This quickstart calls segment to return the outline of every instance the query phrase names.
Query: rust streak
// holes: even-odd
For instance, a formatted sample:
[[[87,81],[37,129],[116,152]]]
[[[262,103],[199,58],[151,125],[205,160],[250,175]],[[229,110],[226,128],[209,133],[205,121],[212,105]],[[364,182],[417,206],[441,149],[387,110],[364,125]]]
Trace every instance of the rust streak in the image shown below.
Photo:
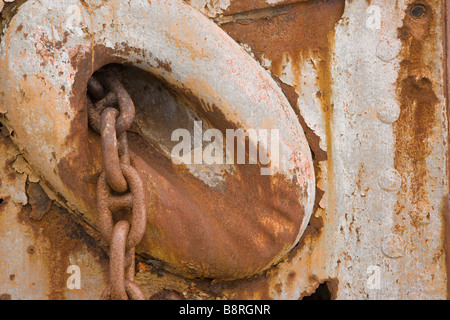
[[[421,228],[415,228],[416,234],[408,234],[409,224],[416,224],[410,213],[416,212],[428,215],[434,205],[430,203],[428,186],[429,172],[427,165],[427,159],[433,148],[434,141],[438,139],[433,132],[436,125],[436,114],[439,101],[434,91],[433,84],[427,75],[425,58],[432,53],[427,52],[427,47],[436,48],[437,44],[427,43],[435,40],[429,36],[436,23],[431,7],[424,2],[419,2],[427,7],[426,15],[420,19],[413,18],[410,5],[407,9],[403,24],[399,30],[398,35],[402,42],[401,60],[399,75],[397,80],[398,98],[400,105],[400,115],[398,121],[394,123],[393,129],[396,140],[395,147],[394,166],[402,177],[402,184],[397,194],[398,198],[395,208],[393,231],[400,236],[404,238],[406,243],[414,243],[414,239],[420,239]],[[409,250],[414,250],[413,244]]]
[[[106,256],[97,246],[96,242],[84,231],[82,227],[76,224],[65,210],[54,204],[53,204],[46,215],[42,217],[40,221],[35,221],[31,219],[30,214],[32,210],[30,205],[24,206],[17,219],[22,223],[31,227],[35,238],[36,244],[40,244],[39,247],[35,246],[29,246],[27,251],[31,259],[42,259],[46,265],[48,277],[50,281],[49,286],[48,299],[53,300],[61,300],[66,299],[65,295],[67,276],[66,270],[70,263],[69,256],[80,250],[85,244],[89,251],[93,253],[95,257],[101,257],[100,262],[103,268],[106,268]],[[39,253],[39,256],[33,256]]]

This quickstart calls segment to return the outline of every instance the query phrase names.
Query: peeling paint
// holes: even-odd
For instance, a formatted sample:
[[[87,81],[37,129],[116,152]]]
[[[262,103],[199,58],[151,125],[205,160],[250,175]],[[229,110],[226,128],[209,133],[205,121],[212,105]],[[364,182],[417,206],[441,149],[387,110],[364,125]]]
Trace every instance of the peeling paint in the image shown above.
[[[0,181],[3,181],[0,188],[0,196],[3,200],[0,205],[0,236],[2,240],[0,251],[2,258],[0,262],[0,287],[5,299],[23,300],[46,299],[95,299],[100,295],[105,279],[105,265],[107,261],[103,252],[99,249],[94,241],[87,235],[82,227],[74,223],[68,212],[55,205],[48,206],[49,202],[36,199],[36,191],[28,190],[29,197],[27,197],[27,174],[18,172],[9,164],[0,171]],[[0,162],[11,163],[11,159],[20,159],[19,151],[10,139],[0,133]],[[82,270],[82,288],[75,293],[67,289],[66,282],[68,275],[65,269],[71,264],[77,264]],[[39,217],[38,221],[32,220],[33,212],[39,212],[41,205],[47,215]],[[43,193],[40,197],[46,197]]]
[[[187,3],[201,12],[205,14],[210,17],[214,17],[224,12],[230,5],[231,0],[187,0]]]
[[[235,165],[232,172],[225,172],[222,185],[213,188],[190,174],[181,166],[174,166],[149,137],[130,134],[131,158],[146,184],[149,217],[148,230],[138,250],[166,263],[168,269],[188,277],[231,279],[249,277],[266,269],[279,261],[296,244],[307,225],[314,203],[314,178],[310,151],[302,130],[285,96],[270,75],[217,26],[195,10],[181,2],[160,0],[151,2],[133,2],[133,7],[118,1],[111,1],[96,8],[83,8],[82,14],[90,17],[91,25],[83,31],[87,35],[81,39],[76,34],[53,29],[53,25],[64,24],[66,3],[62,1],[53,1],[47,12],[42,13],[38,4],[26,2],[9,26],[0,51],[0,68],[3,72],[2,90],[10,92],[0,99],[7,108],[5,118],[15,133],[14,142],[25,150],[23,155],[42,178],[64,199],[64,203],[95,228],[96,224],[95,178],[100,168],[99,137],[89,131],[86,116],[86,84],[93,71],[111,63],[132,64],[162,80],[172,94],[207,123],[223,132],[230,128],[277,129],[280,133],[280,171],[272,176],[263,176],[258,173],[259,165]],[[129,10],[131,15],[116,16],[114,27],[104,28],[104,11]],[[7,41],[16,32],[33,34],[32,41]],[[136,23],[137,6],[142,6],[138,18],[153,15],[144,23]],[[20,56],[29,55],[24,65]],[[127,43],[115,41],[127,37]],[[153,39],[142,44],[142,38]]]
[[[315,175],[315,200],[307,227],[295,247],[289,250],[273,265],[247,278],[228,281],[217,279],[187,279],[166,260],[157,259],[144,249],[139,251],[136,280],[149,299],[293,299],[306,298],[325,285],[331,294],[331,299],[445,299],[447,295],[447,273],[444,248],[444,218],[448,193],[448,124],[445,94],[442,1],[430,0],[416,2],[426,7],[426,14],[415,20],[410,1],[376,1],[382,12],[380,29],[365,28],[369,1],[230,0],[226,1],[185,1],[213,20],[240,45],[239,50],[262,65],[258,72],[269,72],[288,100],[289,116],[301,124],[313,156]],[[0,282],[0,288],[8,288],[0,299],[16,299],[20,297],[59,298],[95,297],[104,284],[103,254],[94,248],[103,244],[87,235],[95,235],[95,213],[88,212],[94,197],[77,202],[81,189],[95,193],[96,175],[100,169],[96,137],[89,132],[80,139],[66,140],[63,148],[53,154],[51,144],[42,148],[51,165],[44,169],[27,160],[39,156],[15,149],[24,132],[33,133],[28,123],[22,132],[11,123],[12,116],[9,111],[0,120],[4,125],[1,130],[11,137],[0,139],[0,159],[4,164],[0,177],[0,231],[9,241],[0,251],[6,262]],[[164,138],[165,124],[158,127],[158,113],[153,118],[146,113],[145,105],[191,106],[193,111],[178,123],[215,111],[216,92],[210,87],[214,74],[209,81],[190,75],[182,75],[169,81],[162,81],[145,94],[133,92],[139,112],[130,139],[138,164],[146,174],[150,157],[160,165],[151,171],[158,185],[165,185],[172,174],[178,200],[163,202],[175,208],[189,195],[185,202],[193,206],[214,205],[216,201],[194,200],[201,187],[184,176],[188,171],[212,188],[223,188],[226,174],[222,171],[214,181],[202,167],[174,172],[164,160],[152,154],[151,146],[157,145],[166,157],[171,145]],[[47,64],[56,63],[66,80],[51,83],[64,92],[77,84],[77,73],[86,80],[93,71],[110,62],[124,63],[121,59],[108,59],[108,51],[134,58],[134,66],[157,74],[156,83],[178,69],[177,62],[167,58],[172,53],[187,60],[209,60],[204,50],[192,51],[182,39],[194,40],[196,31],[168,30],[166,36],[170,39],[163,47],[175,44],[176,51],[153,56],[154,52],[139,50],[141,43],[133,43],[133,33],[143,34],[145,30],[137,29],[125,34],[130,43],[106,42],[97,48],[91,45],[99,40],[91,36],[80,49],[69,48],[67,55],[55,55],[52,48],[72,45],[73,37],[34,37],[35,50]],[[72,293],[64,289],[63,265],[93,261],[95,278],[89,287],[93,292]],[[84,19],[92,20],[90,26],[79,32],[100,33],[118,29],[113,8],[104,8],[105,26],[95,23],[94,10],[98,5],[91,2],[82,10]],[[75,131],[85,126],[85,114],[73,110],[56,120],[64,110],[58,105],[59,110],[46,120],[60,121],[58,134],[66,135],[71,120]],[[83,161],[91,164],[81,175],[82,184],[56,183],[45,177],[54,170],[63,177],[62,171],[82,168]],[[33,200],[30,186],[37,182],[52,200]],[[379,289],[368,286],[370,268],[378,268],[381,278]],[[150,227],[148,245],[154,245],[154,239],[171,229]],[[198,92],[173,88],[183,81],[206,92],[200,100]],[[25,39],[32,31],[25,24],[16,26],[14,33]],[[47,212],[37,221],[28,220],[34,205]],[[149,84],[138,77],[127,77],[129,89]],[[70,61],[77,54],[89,65],[71,68]],[[70,214],[85,230],[86,234],[68,220],[68,213],[55,203],[71,209]],[[144,19],[149,13],[136,7],[131,12],[135,19]],[[29,70],[24,70],[25,82],[38,83],[43,80],[31,76]],[[165,188],[148,183],[149,197]],[[236,114],[228,120],[251,119],[256,114]],[[55,226],[63,233],[59,236],[44,231]],[[74,150],[87,150],[82,162]],[[163,203],[154,200],[151,204],[153,210]],[[2,43],[12,42],[12,36],[7,34]],[[127,4],[121,3],[116,8],[127,11]],[[41,35],[50,32],[44,28],[35,30]],[[20,254],[10,251],[11,246],[18,246]],[[183,179],[192,190],[180,187]],[[7,112],[6,105],[0,105],[0,111]],[[241,178],[251,181],[251,177],[243,174]],[[180,38],[169,38],[176,31]],[[29,266],[37,276],[31,278]],[[225,37],[221,46],[231,42]],[[281,116],[275,111],[271,118]],[[262,93],[257,99],[267,99]]]

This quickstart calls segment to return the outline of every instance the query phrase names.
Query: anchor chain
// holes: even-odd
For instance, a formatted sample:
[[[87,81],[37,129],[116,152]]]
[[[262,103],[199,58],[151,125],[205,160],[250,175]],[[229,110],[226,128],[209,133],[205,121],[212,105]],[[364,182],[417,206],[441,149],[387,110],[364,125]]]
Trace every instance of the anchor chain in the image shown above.
[[[145,297],[138,285],[134,282],[135,256],[135,248],[139,243],[144,235],[146,224],[146,216],[145,199],[142,181],[136,169],[131,165],[128,146],[127,133],[133,123],[135,115],[135,110],[133,102],[130,96],[116,76],[104,74],[99,78],[92,76],[88,82],[88,106],[89,124],[101,137],[102,162],[103,170],[98,180],[97,189],[97,205],[100,234],[109,246],[110,254],[110,275],[109,284],[102,293],[101,300],[144,300]],[[131,210],[131,217],[127,220],[120,220],[115,224],[113,214],[123,209]]]

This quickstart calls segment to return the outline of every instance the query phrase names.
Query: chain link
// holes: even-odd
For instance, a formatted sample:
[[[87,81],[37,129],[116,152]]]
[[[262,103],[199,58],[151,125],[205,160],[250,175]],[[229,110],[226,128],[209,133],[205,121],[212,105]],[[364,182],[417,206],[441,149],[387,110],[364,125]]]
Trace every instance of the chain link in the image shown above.
[[[130,163],[127,134],[134,120],[135,112],[133,101],[116,76],[102,74],[100,80],[92,76],[88,83],[88,106],[89,124],[95,131],[101,135],[101,145],[103,161],[103,171],[99,178],[97,186],[97,204],[100,233],[110,248],[110,275],[109,284],[102,294],[101,299],[110,300],[144,300],[145,298],[141,290],[134,281],[134,271],[135,247],[141,240],[145,232],[146,220],[145,198],[143,188],[143,184],[138,172]],[[121,220],[114,224],[113,213],[122,209],[132,210],[130,221]]]

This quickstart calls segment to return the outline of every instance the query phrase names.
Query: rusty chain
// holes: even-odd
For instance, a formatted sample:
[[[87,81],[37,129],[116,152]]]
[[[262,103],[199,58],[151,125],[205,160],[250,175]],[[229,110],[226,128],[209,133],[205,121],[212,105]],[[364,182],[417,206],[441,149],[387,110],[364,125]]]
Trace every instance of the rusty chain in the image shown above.
[[[146,216],[145,199],[142,181],[136,169],[131,165],[128,146],[127,133],[133,123],[135,115],[135,109],[131,97],[115,75],[102,75],[100,80],[92,76],[88,83],[88,104],[89,124],[101,137],[102,162],[103,170],[99,178],[97,186],[97,204],[100,233],[110,248],[110,282],[102,294],[101,299],[108,300],[144,300],[145,298],[141,290],[134,281],[134,271],[135,247],[141,240],[144,234],[146,225]],[[121,220],[114,224],[113,213],[123,209],[131,209],[131,221]]]

